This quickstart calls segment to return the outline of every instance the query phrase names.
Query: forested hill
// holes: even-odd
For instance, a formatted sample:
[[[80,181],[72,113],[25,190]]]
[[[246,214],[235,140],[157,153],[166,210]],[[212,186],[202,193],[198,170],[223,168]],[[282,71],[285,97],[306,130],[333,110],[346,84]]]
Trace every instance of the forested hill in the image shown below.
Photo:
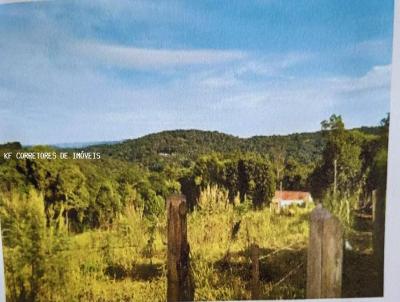
[[[269,154],[278,150],[284,150],[286,157],[292,157],[305,164],[316,161],[320,158],[324,145],[324,139],[321,131],[309,133],[297,133],[288,135],[256,136],[249,138],[242,138],[214,131],[188,130],[176,130],[172,131],[165,131],[148,135],[135,139],[130,139],[117,144],[110,145],[108,144],[89,146],[85,150],[101,152],[103,157],[117,158],[121,160],[138,162],[148,165],[162,161],[170,161],[179,162],[183,164],[187,161],[192,161],[200,155],[207,154],[211,152],[227,153],[242,152],[254,152],[262,154]],[[379,127],[361,127],[352,131],[357,130],[367,134],[377,134]]]

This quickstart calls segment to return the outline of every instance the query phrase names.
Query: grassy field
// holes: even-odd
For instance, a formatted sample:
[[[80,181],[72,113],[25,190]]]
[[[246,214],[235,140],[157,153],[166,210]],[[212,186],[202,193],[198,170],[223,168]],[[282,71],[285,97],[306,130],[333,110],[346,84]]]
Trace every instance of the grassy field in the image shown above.
[[[227,204],[222,197],[208,191],[208,195],[201,200],[199,208],[188,214],[188,239],[191,249],[191,266],[195,283],[195,300],[237,300],[250,299],[250,244],[257,243],[260,248],[260,259],[261,299],[305,298],[306,279],[307,245],[309,229],[308,219],[311,208],[293,208],[280,215],[272,213],[269,208],[254,210],[247,204]],[[63,248],[48,261],[54,265],[54,273],[47,276],[51,279],[45,282],[51,289],[41,288],[46,292],[48,301],[165,301],[166,291],[166,218],[162,217],[150,220],[143,218],[141,213],[132,209],[127,211],[112,228],[87,232],[77,235],[66,236]],[[376,273],[373,268],[370,226],[363,221],[357,230],[353,229],[346,231],[346,239],[351,246],[351,250],[346,250],[344,261],[343,296],[348,297],[376,296]],[[57,291],[55,285],[51,286],[52,280],[60,285]],[[11,257],[11,251],[6,251],[7,257]]]
[[[195,282],[195,300],[231,300],[250,299],[250,269],[249,246],[256,242],[260,247],[260,259],[261,297],[265,299],[305,298],[308,228],[308,218],[311,208],[301,208],[293,209],[281,215],[272,214],[269,209],[254,210],[245,205],[230,205],[217,202],[212,204],[207,204],[188,214],[188,238],[191,248],[191,266]],[[121,217],[116,226],[107,230],[92,231],[72,236],[66,236],[64,249],[56,255],[57,259],[48,259],[54,266],[54,285],[64,279],[64,286],[46,289],[48,301],[164,301],[166,290],[166,218],[150,220],[144,219],[138,211],[131,210]],[[344,279],[344,296],[349,297],[374,295],[374,273],[371,269],[371,237],[368,231],[369,226],[364,226],[364,230],[351,232],[349,238],[354,250],[345,252]],[[57,260],[62,264],[67,262],[69,266],[57,267]]]

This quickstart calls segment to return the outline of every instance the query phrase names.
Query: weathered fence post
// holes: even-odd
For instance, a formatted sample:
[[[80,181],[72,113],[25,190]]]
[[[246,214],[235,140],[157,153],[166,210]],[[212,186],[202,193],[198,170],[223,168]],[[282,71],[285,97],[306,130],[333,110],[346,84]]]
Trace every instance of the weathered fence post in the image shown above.
[[[384,276],[384,244],[385,222],[386,192],[383,190],[378,190],[374,191],[375,201],[373,204],[373,211],[374,215],[373,222],[373,249],[375,261],[376,268],[378,273],[378,294],[383,296]]]
[[[259,299],[259,288],[260,286],[259,281],[260,277],[259,258],[259,247],[256,243],[251,246],[251,258],[252,266],[251,295],[252,300],[255,300]]]
[[[168,228],[167,233],[168,231],[167,278],[167,301],[175,302],[176,301],[192,301],[194,297],[194,288],[193,279],[191,275],[189,263],[189,245],[187,241],[187,224],[186,215],[187,211],[186,200],[183,195],[173,195],[168,198],[167,202]]]
[[[376,211],[377,203],[376,205],[377,199],[376,200],[377,191],[375,190],[373,190],[371,194],[372,208],[372,221],[375,222],[376,216]]]
[[[311,213],[310,222],[310,233],[308,250],[307,271],[307,298],[341,298],[342,275],[343,253],[343,231],[339,220],[319,204]]]

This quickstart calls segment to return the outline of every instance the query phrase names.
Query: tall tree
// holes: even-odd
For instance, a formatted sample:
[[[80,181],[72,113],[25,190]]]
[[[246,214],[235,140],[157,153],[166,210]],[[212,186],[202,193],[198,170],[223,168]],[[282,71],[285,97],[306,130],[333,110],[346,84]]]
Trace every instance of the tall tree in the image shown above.
[[[332,115],[329,119],[321,122],[323,134],[326,140],[326,144],[323,152],[321,165],[317,167],[312,176],[312,190],[315,197],[320,198],[328,191],[336,192],[342,195],[351,194],[355,192],[360,184],[361,160],[361,147],[363,139],[363,135],[359,132],[346,130],[341,115]]]
[[[286,152],[285,148],[281,145],[277,145],[279,146],[275,146],[271,149],[271,153],[273,165],[276,177],[277,187],[277,189],[280,189],[282,185],[282,180],[283,182],[285,168],[286,158]]]

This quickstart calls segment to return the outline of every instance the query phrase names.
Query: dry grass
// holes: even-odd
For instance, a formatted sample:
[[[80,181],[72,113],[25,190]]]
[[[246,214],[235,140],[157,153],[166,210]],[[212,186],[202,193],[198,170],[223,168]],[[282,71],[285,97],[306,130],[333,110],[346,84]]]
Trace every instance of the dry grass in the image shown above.
[[[196,300],[239,300],[250,299],[250,273],[249,246],[256,242],[260,248],[260,294],[262,299],[296,299],[305,298],[306,278],[307,245],[309,229],[308,218],[311,208],[294,208],[285,215],[272,214],[269,209],[253,210],[246,203],[233,205],[225,202],[226,194],[214,192],[210,190],[202,197],[202,207],[188,214],[188,238],[191,249],[191,267],[194,275]],[[164,301],[166,292],[166,218],[162,217],[156,220],[144,220],[140,214],[131,211],[126,213],[112,229],[87,232],[70,237],[68,249],[62,252],[67,262],[59,263],[67,275],[64,293],[58,293],[49,287],[47,296],[53,301]],[[347,297],[358,297],[377,296],[377,280],[372,258],[370,225],[363,223],[346,234],[354,250],[345,252],[344,264],[343,295]],[[57,275],[52,275],[52,282],[57,283]],[[5,255],[11,256],[5,248]]]

